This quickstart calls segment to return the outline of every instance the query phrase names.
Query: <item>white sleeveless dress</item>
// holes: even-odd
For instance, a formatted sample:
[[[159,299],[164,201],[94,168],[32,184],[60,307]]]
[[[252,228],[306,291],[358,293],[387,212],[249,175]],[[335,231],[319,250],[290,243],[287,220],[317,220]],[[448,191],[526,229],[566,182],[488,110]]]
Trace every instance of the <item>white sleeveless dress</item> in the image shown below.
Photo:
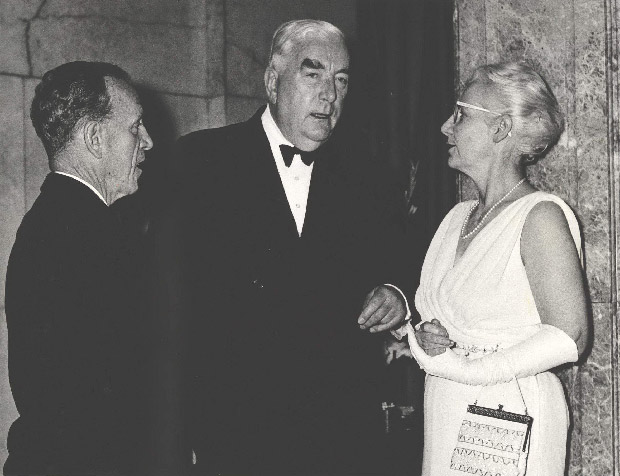
[[[416,307],[424,322],[437,318],[448,331],[450,338],[456,342],[461,352],[471,358],[478,358],[493,349],[510,347],[537,332],[541,324],[520,254],[520,239],[523,226],[529,211],[540,201],[552,201],[560,206],[564,212],[578,251],[581,257],[581,240],[577,220],[568,205],[556,196],[538,191],[512,202],[478,233],[459,260],[455,262],[455,254],[463,222],[473,202],[458,203],[446,216],[437,231],[426,255],[415,300]],[[533,422],[526,476],[563,476],[564,472],[569,415],[563,389],[559,379],[549,371],[534,376],[518,379],[523,398],[515,382],[485,387],[467,385],[428,375],[425,382],[423,476],[465,476],[463,472],[451,470],[450,463],[461,423],[468,405],[477,399],[479,405],[497,408],[501,402],[505,410],[523,413],[523,399]]]

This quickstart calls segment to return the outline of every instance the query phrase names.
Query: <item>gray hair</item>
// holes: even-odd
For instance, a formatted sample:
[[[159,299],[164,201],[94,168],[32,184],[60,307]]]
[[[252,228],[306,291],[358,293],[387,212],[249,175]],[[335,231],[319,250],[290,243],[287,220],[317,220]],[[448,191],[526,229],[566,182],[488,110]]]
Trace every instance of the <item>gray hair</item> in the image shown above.
[[[494,87],[504,111],[496,111],[511,115],[513,119],[513,126],[518,134],[520,141],[517,146],[525,165],[533,164],[556,143],[564,128],[564,119],[557,100],[544,78],[526,63],[522,62],[504,62],[482,66],[476,69],[464,87],[469,87],[473,83],[480,83]]]
[[[268,64],[272,68],[277,71],[280,71],[283,64],[283,59],[289,55],[295,46],[303,40],[309,35],[313,35],[326,38],[334,35],[340,38],[346,44],[345,37],[342,31],[332,24],[322,20],[304,19],[286,22],[280,26],[274,34],[272,41]]]

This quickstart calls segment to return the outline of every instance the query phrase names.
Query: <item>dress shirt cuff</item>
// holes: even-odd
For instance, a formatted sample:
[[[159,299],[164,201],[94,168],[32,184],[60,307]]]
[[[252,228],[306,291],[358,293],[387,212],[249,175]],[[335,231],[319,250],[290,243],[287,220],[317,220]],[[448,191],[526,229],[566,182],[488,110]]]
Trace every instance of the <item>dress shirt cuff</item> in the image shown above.
[[[405,329],[405,326],[411,317],[411,313],[408,301],[404,294],[397,286],[387,283],[383,284],[398,291],[404,300],[406,309],[406,313],[405,320],[401,326],[395,329],[389,330],[396,339],[401,340],[407,333]]]

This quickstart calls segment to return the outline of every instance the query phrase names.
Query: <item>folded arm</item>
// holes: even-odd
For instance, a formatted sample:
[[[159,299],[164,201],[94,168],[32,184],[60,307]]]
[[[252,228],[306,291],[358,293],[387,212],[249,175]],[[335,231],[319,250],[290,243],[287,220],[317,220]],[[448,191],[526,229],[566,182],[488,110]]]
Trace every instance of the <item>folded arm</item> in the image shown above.
[[[416,340],[413,328],[409,326],[408,330],[410,347],[412,354],[420,366],[429,374],[470,385],[491,385],[504,382],[508,382],[515,377],[521,378],[538,374],[568,362],[575,362],[578,356],[575,342],[563,331],[553,326],[543,324],[538,332],[524,341],[509,348],[498,351],[477,359],[470,359],[456,353],[449,348],[440,355],[433,357],[427,354],[419,345]]]

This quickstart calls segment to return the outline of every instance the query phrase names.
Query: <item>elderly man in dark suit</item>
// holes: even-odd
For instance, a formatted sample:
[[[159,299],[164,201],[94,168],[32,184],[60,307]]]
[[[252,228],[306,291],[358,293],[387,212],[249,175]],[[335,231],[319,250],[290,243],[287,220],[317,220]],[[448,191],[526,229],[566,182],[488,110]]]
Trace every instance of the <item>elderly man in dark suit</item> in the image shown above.
[[[142,122],[142,107],[126,72],[116,66],[105,63],[74,62],[62,65],[46,73],[37,87],[31,110],[32,122],[46,149],[51,171],[43,183],[40,194],[20,226],[8,265],[6,285],[6,312],[9,336],[9,378],[15,402],[20,415],[11,427],[8,440],[9,456],[4,469],[4,475],[39,475],[134,474],[144,467],[141,452],[147,436],[140,416],[139,369],[143,348],[136,324],[131,252],[124,244],[120,223],[110,205],[120,198],[135,192],[146,150],[152,148],[152,141]]]
[[[349,56],[342,31],[325,21],[303,20],[283,24],[275,33],[269,63],[264,76],[269,103],[245,123],[192,133],[179,139],[177,161],[181,173],[180,208],[188,304],[187,416],[191,427],[190,442],[194,455],[194,471],[198,474],[268,475],[281,474],[381,474],[381,395],[382,385],[381,332],[399,326],[409,314],[406,299],[396,286],[406,290],[402,266],[403,224],[394,192],[367,160],[353,155],[349,146],[330,139],[341,114],[349,80]]]

